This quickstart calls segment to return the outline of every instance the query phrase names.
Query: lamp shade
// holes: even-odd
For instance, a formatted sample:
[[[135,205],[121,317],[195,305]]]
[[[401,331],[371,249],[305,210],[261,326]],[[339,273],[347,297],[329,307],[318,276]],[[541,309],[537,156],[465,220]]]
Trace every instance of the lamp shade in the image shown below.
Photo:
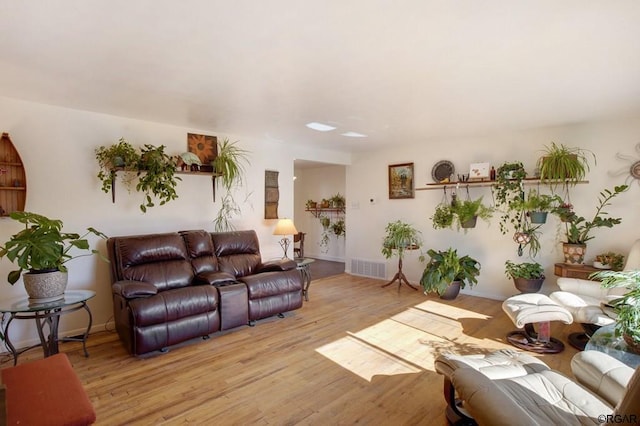
[[[292,220],[287,218],[279,220],[273,233],[273,235],[295,235],[298,233]]]

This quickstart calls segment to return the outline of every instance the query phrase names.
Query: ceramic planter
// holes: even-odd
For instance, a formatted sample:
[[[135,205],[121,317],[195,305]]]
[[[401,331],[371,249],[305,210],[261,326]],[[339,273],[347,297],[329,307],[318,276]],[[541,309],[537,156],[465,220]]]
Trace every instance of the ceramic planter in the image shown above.
[[[531,222],[531,223],[538,224],[542,224],[546,223],[548,212],[536,211],[530,211],[528,212]]]
[[[455,299],[458,295],[460,291],[461,287],[461,282],[459,281],[452,281],[448,286],[444,293],[440,295],[440,299],[447,300],[451,300]]]
[[[520,278],[513,278],[514,284],[517,289],[522,293],[534,293],[538,292],[541,288],[545,278],[532,279]]]
[[[30,302],[37,303],[44,303],[56,300],[62,299],[67,286],[68,276],[67,272],[54,271],[49,272],[30,272],[23,274],[23,280],[26,291],[29,297]]]
[[[584,263],[584,259],[586,252],[586,244],[577,244],[563,243],[563,252],[566,265],[567,264],[573,264],[575,265]]]
[[[472,218],[465,221],[460,224],[462,228],[468,229],[471,228],[475,228],[476,226],[477,220],[477,216],[473,216]]]

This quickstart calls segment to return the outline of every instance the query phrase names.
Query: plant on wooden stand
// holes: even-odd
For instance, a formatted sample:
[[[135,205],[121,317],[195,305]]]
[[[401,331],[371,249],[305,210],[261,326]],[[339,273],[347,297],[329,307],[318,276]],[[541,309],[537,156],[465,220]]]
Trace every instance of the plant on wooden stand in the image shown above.
[[[599,202],[596,208],[596,211],[592,219],[588,221],[583,217],[575,214],[568,219],[565,223],[565,234],[566,240],[563,244],[563,250],[565,250],[565,263],[576,264],[582,264],[584,261],[584,256],[586,252],[586,242],[595,237],[591,234],[594,229],[602,227],[611,228],[616,225],[621,223],[622,218],[604,217],[609,214],[603,210],[605,207],[610,205],[611,200],[628,189],[628,185],[615,186],[613,191],[605,189],[599,194]]]

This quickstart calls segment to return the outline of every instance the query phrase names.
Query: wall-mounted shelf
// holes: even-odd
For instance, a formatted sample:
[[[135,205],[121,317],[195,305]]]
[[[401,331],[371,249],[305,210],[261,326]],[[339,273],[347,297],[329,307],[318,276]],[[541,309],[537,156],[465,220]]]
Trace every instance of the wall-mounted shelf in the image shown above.
[[[304,210],[311,213],[317,218],[319,218],[323,213],[336,214],[341,214],[345,212],[345,208],[316,208],[310,209],[308,208]]]
[[[2,133],[0,141],[0,216],[6,216],[15,211],[24,211],[26,199],[26,175],[23,164],[18,152],[12,142],[8,133]]]
[[[451,182],[441,183],[433,183],[427,184],[427,187],[415,188],[416,191],[435,190],[444,188],[475,187],[490,187],[495,185],[497,181],[484,180],[486,181]],[[548,185],[552,183],[557,184],[561,184],[565,182],[563,181],[544,182],[537,178],[527,178],[522,180],[524,185],[533,185],[537,184]],[[586,184],[590,181],[579,181],[575,184]]]

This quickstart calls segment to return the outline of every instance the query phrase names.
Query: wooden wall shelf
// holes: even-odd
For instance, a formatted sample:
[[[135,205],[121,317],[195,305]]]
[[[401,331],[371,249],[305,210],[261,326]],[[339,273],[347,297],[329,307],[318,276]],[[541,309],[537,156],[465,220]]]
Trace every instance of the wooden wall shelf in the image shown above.
[[[495,185],[498,181],[491,181],[488,180],[484,181],[455,182],[439,183],[430,183],[425,187],[419,188],[415,188],[416,191],[435,190],[445,188],[461,188],[480,187],[490,187]],[[536,184],[549,185],[551,184],[548,182],[544,182],[537,178],[527,178],[523,180],[523,185],[534,185]],[[589,181],[580,181],[576,184],[585,184],[589,183]],[[553,184],[559,184],[564,183],[563,181],[554,181]]]
[[[318,218],[320,217],[322,213],[339,214],[346,212],[344,208],[319,208],[311,209],[307,208],[304,210],[311,213],[315,216],[314,217]]]
[[[26,175],[22,161],[8,133],[2,133],[0,141],[0,216],[6,216],[15,211],[24,211],[26,200]]]

